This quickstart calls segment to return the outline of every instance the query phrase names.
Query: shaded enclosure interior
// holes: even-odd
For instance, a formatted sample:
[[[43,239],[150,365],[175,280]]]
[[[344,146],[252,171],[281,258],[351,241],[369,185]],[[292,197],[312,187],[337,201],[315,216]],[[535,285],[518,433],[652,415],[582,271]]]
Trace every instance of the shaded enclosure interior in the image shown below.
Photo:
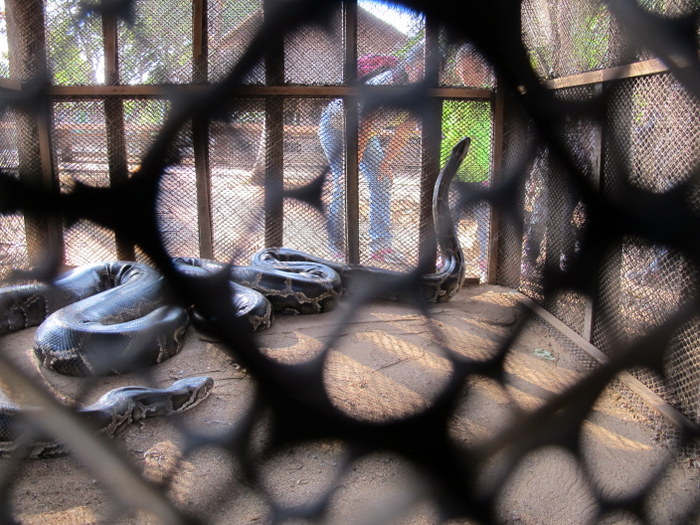
[[[406,271],[436,253],[431,204],[434,183],[452,147],[463,135],[472,138],[470,151],[454,185],[452,207],[469,277],[519,291],[607,359],[689,308],[694,308],[664,344],[662,373],[636,364],[628,371],[692,424],[700,424],[700,344],[698,340],[696,239],[679,235],[665,243],[663,237],[677,217],[663,217],[657,210],[673,211],[676,197],[697,215],[700,130],[697,53],[683,76],[637,39],[637,31],[598,0],[524,0],[519,7],[519,29],[529,63],[541,86],[560,106],[545,106],[522,86],[510,85],[517,76],[506,63],[490,63],[474,41],[453,39],[456,23],[427,8],[425,15],[406,6],[366,1],[341,3],[321,25],[302,25],[271,44],[241,82],[234,85],[213,118],[193,116],[177,133],[160,180],[155,212],[165,248],[170,256],[203,257],[243,265],[263,246],[289,246],[328,259]],[[228,76],[278,3],[272,0],[140,0],[127,3],[127,14],[81,10],[81,4],[70,0],[5,0],[0,27],[0,87],[6,100],[0,119],[0,168],[6,174],[64,195],[74,191],[77,183],[107,188],[117,186],[136,172],[175,108]],[[37,264],[50,249],[68,266],[114,259],[150,261],[139,245],[87,219],[69,222],[30,212],[0,216],[0,278]],[[424,89],[414,93],[409,80],[376,88],[376,96],[419,97],[406,107],[381,106],[372,136],[385,147],[403,122],[412,122],[405,144],[392,164],[393,182],[389,188],[374,187],[357,136],[358,108],[370,100],[357,84],[356,58],[371,54],[405,57],[418,48]],[[646,0],[636,5],[642,13],[673,23],[688,19],[697,50],[698,8],[692,1]],[[340,171],[329,169],[328,140],[321,130],[325,110],[334,102],[339,107],[334,128]],[[324,175],[321,197],[326,215],[300,199],[278,197],[319,180]],[[606,238],[589,235],[618,212],[628,220]],[[376,216],[388,216],[387,232],[378,240]],[[379,252],[390,242],[391,257]],[[25,112],[26,101],[39,110]]]

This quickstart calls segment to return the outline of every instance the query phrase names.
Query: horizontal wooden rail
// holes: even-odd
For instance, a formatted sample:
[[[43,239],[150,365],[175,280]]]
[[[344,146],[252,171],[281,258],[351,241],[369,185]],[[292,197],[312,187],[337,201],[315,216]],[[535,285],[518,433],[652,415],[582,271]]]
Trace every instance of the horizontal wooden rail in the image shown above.
[[[626,79],[668,72],[670,68],[660,59],[652,59],[599,70],[585,72],[544,81],[544,85],[550,89],[561,89]]]
[[[598,363],[604,365],[609,361],[609,357],[591,343],[587,341],[571,328],[548,311],[523,294],[518,293],[516,296],[519,302],[527,307],[535,314],[564,336],[579,349]],[[617,378],[632,391],[643,399],[646,403],[678,428],[699,428],[696,424],[690,420],[678,410],[669,404],[638,379],[626,371],[618,374]]]
[[[412,88],[407,86],[313,86],[291,85],[274,86],[254,85],[242,85],[230,90],[231,97],[346,97],[358,96],[362,93],[373,93],[394,94],[398,96],[405,94]],[[52,86],[48,88],[48,94],[52,96],[69,97],[100,97],[111,96],[134,97],[169,97],[175,94],[194,94],[206,92],[212,86],[204,85],[186,85],[120,85]],[[443,98],[490,100],[493,96],[493,90],[482,88],[437,87],[428,89],[426,93],[428,97]]]

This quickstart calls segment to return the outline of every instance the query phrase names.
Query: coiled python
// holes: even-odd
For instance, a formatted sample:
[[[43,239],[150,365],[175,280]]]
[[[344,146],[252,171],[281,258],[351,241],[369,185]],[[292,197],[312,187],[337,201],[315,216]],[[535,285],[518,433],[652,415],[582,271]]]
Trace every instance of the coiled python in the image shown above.
[[[144,264],[117,261],[79,267],[64,274],[51,284],[37,283],[0,289],[0,334],[38,325],[34,339],[34,354],[46,368],[68,375],[95,375],[124,373],[163,361],[178,352],[189,321],[185,305],[175,305],[164,279],[158,271]],[[256,253],[250,266],[234,266],[198,258],[178,258],[173,260],[176,269],[190,276],[203,276],[216,272],[227,272],[230,296],[236,316],[247,320],[252,330],[265,329],[272,321],[273,310],[285,313],[320,313],[333,309],[341,295],[358,283],[377,283],[404,278],[405,274],[384,269],[337,263],[285,248],[268,248]],[[470,139],[466,138],[455,146],[447,163],[437,179],[433,197],[433,212],[436,234],[443,262],[437,271],[419,276],[420,289],[425,300],[436,303],[448,300],[461,288],[464,278],[464,258],[450,218],[448,199],[449,184],[469,149]],[[181,411],[201,401],[212,388],[208,381],[188,396],[197,402],[180,403],[181,395],[170,388],[157,393],[137,387],[128,387],[110,392],[94,405],[80,411],[84,414],[95,414],[104,421],[105,433],[112,434],[125,423],[153,414]],[[16,432],[13,418],[19,408],[0,397],[0,453],[12,447]],[[48,455],[58,448],[50,443],[31,450],[38,456]],[[401,299],[401,290],[376,294],[384,298]],[[149,408],[133,396],[155,400]],[[204,325],[207,320],[197,316],[196,304],[194,308],[195,317]]]
[[[174,263],[180,270],[191,275],[205,275],[209,272],[227,271],[239,314],[247,318],[252,329],[256,331],[270,326],[273,311],[290,314],[303,313],[320,313],[333,309],[342,293],[346,293],[356,285],[372,287],[374,297],[393,300],[414,300],[410,287],[393,286],[384,291],[382,285],[388,282],[396,284],[407,278],[405,273],[367,266],[338,263],[285,247],[272,247],[258,251],[253,257],[250,266],[225,265],[214,261],[196,258],[177,258]],[[432,202],[435,232],[443,263],[435,272],[421,275],[417,278],[422,299],[429,302],[444,302],[452,298],[463,285],[465,273],[465,261],[450,214],[448,198],[450,183],[466,155],[471,141],[467,136],[455,145],[445,166],[436,180]]]

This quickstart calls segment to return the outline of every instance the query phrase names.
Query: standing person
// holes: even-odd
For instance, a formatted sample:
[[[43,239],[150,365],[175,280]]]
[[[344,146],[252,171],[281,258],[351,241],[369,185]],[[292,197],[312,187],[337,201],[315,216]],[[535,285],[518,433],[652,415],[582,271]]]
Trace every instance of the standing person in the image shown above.
[[[369,213],[370,259],[375,262],[392,262],[397,258],[392,245],[391,222],[391,191],[396,158],[400,155],[416,125],[414,120],[407,111],[400,111],[392,122],[388,122],[380,110],[376,110],[369,114],[361,116],[358,132],[359,169],[367,181],[369,190]],[[327,223],[330,250],[333,258],[344,259],[343,201],[345,181],[343,175],[344,114],[342,99],[334,99],[323,111],[319,125],[319,138],[330,167],[332,190]],[[371,56],[358,59],[358,82],[368,85],[381,85],[400,84],[419,81],[423,75],[423,44],[414,47],[401,61],[391,57]],[[390,123],[393,127],[385,144],[380,135]]]

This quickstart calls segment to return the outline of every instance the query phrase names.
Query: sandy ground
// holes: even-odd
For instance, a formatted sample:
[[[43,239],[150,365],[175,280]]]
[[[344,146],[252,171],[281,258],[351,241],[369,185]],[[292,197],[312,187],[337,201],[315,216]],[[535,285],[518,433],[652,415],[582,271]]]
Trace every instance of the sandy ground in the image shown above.
[[[632,494],[663,465],[669,454],[667,444],[658,441],[658,423],[625,402],[619,391],[609,388],[582,429],[581,462],[564,450],[546,447],[528,455],[502,489],[497,511],[503,523],[564,525],[584,523],[595,516],[596,502],[584,470],[602,492],[612,497]],[[398,304],[379,303],[360,313],[326,361],[326,388],[337,407],[361,419],[397,418],[424,409],[449,377],[451,368],[422,317]],[[263,460],[262,477],[273,502],[288,506],[311,502],[333,481],[336,485],[327,522],[335,524],[369,523],[368,518],[378,518],[376,523],[438,524],[436,508],[413,482],[411,463],[391,454],[368,457],[339,472],[346,446],[337,442],[319,442],[287,449]],[[208,445],[181,459],[182,435],[171,420],[156,419],[132,426],[113,441],[120,454],[150,481],[169,479],[168,498],[207,523],[268,524],[270,505],[245,484],[238,461],[222,448]],[[507,384],[505,388],[488,379],[475,380],[453,419],[449,434],[467,445],[490,439],[507,425],[516,407],[531,410],[584,375],[587,368],[541,325],[535,323],[515,343],[505,365]],[[160,523],[145,513],[125,512],[102,481],[71,456],[47,460],[28,460],[20,465],[9,494],[12,516],[23,524],[96,524],[113,515],[119,524]],[[253,401],[254,381],[217,344],[190,328],[183,352],[152,370],[158,384],[191,375],[211,375],[217,384],[209,399],[177,420],[177,424],[210,435],[231,429]],[[465,288],[454,301],[434,308],[436,322],[452,351],[477,358],[488,356],[517,319],[516,293],[493,285]],[[340,312],[320,316],[280,317],[271,329],[259,336],[263,350],[284,362],[298,362],[317,354]],[[700,473],[683,459],[659,479],[649,498],[649,514],[655,523],[674,523],[691,501],[698,501]],[[32,329],[4,337],[1,350],[65,399],[73,399],[85,381],[39,370],[30,356]],[[136,376],[102,379],[86,401],[113,387],[141,382]],[[637,523],[632,517],[610,516],[605,523]],[[391,508],[404,509],[386,520],[377,516]],[[0,469],[7,468],[7,460],[1,460]],[[258,440],[266,438],[262,427]]]

